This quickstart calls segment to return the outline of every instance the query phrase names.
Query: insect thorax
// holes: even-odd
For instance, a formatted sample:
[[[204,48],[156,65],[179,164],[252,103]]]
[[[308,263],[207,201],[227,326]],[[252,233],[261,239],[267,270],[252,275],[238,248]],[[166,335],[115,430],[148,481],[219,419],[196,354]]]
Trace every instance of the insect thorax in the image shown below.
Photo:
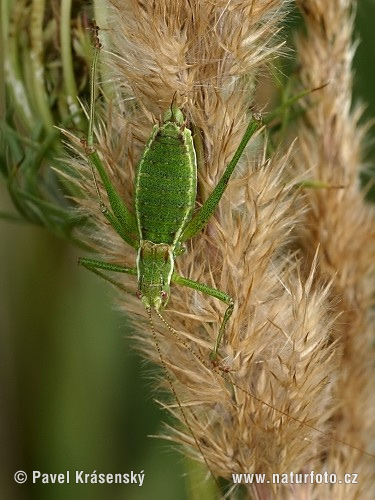
[[[170,290],[170,283],[174,267],[174,262],[173,249],[170,245],[155,243],[148,241],[141,241],[137,257],[138,283],[138,294],[144,303],[145,307],[158,309],[165,306],[169,298]]]

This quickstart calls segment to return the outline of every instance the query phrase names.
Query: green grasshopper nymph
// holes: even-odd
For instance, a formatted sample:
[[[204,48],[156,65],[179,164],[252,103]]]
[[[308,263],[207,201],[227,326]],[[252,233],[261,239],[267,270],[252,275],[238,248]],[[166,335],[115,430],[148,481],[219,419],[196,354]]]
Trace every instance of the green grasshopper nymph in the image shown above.
[[[101,202],[102,210],[108,221],[122,238],[126,242],[137,251],[136,267],[132,268],[87,258],[78,259],[81,265],[111,281],[98,270],[104,270],[125,273],[137,276],[138,284],[137,296],[141,299],[148,312],[153,310],[160,314],[170,298],[170,287],[172,283],[188,287],[223,301],[227,306],[210,358],[215,362],[226,326],[233,311],[234,301],[228,294],[198,282],[186,278],[174,272],[174,261],[184,250],[184,242],[198,234],[206,225],[216,209],[231,176],[249,140],[259,127],[260,121],[254,117],[250,122],[237,149],[212,193],[197,212],[193,215],[197,193],[197,162],[192,134],[187,126],[183,113],[173,102],[164,115],[160,124],[155,125],[141,157],[136,173],[134,207],[135,215],[128,210],[109,178],[94,145],[93,132],[95,92],[95,77],[100,45],[96,26],[95,50],[91,74],[90,120],[86,151],[91,165],[95,167],[107,192],[111,210]]]
[[[250,139],[260,126],[260,120],[253,116],[232,158],[214,189],[200,208],[194,212],[197,194],[197,161],[193,138],[183,113],[174,100],[164,114],[160,123],[154,126],[137,167],[134,190],[134,211],[129,210],[111,181],[94,144],[93,125],[94,121],[95,85],[96,68],[100,50],[98,28],[94,26],[95,38],[95,49],[91,74],[91,94],[89,114],[89,127],[86,150],[91,168],[99,175],[109,200],[109,207],[105,206],[101,198],[95,177],[93,176],[102,211],[111,226],[125,242],[136,251],[136,265],[132,267],[81,257],[80,264],[125,291],[124,287],[103,272],[108,271],[136,276],[138,284],[137,293],[147,312],[155,345],[163,368],[184,420],[201,455],[215,480],[210,465],[212,458],[206,459],[204,435],[204,425],[197,439],[190,418],[194,414],[186,403],[182,404],[174,387],[174,380],[169,367],[164,361],[152,320],[152,313],[156,314],[177,340],[187,350],[204,366],[223,379],[239,394],[252,401],[256,401],[269,412],[275,412],[279,417],[279,428],[286,422],[292,422],[329,439],[329,434],[315,427],[304,418],[300,419],[283,406],[279,408],[260,398],[256,390],[250,389],[251,385],[239,382],[220,366],[216,365],[222,338],[234,307],[234,300],[226,293],[180,275],[175,270],[175,261],[184,251],[185,242],[197,235],[207,224],[217,208],[235,168]],[[163,317],[162,312],[171,296],[171,285],[180,285],[206,294],[223,302],[226,307],[209,360],[203,359],[199,350],[194,349]],[[334,438],[336,442],[375,458],[370,454],[342,440]],[[232,406],[241,405],[233,396]]]

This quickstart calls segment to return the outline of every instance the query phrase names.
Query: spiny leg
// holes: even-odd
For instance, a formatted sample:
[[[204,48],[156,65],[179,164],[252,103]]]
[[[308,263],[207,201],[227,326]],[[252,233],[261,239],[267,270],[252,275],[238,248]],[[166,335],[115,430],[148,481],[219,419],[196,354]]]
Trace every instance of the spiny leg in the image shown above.
[[[137,275],[137,269],[115,264],[102,261],[94,259],[86,258],[79,258],[78,263],[120,289],[125,292],[132,295],[134,294],[130,291],[120,283],[110,277],[106,274],[100,271],[99,269],[109,271],[120,273],[124,273],[132,275]]]
[[[182,285],[204,293],[220,300],[228,306],[225,312],[223,320],[222,320],[213,350],[210,354],[210,361],[215,362],[217,357],[222,338],[226,328],[226,326],[232,314],[234,306],[234,302],[232,298],[227,294],[223,292],[216,289],[210,287],[206,285],[183,277],[174,273],[171,280],[174,283]]]
[[[208,198],[197,213],[188,224],[182,234],[179,241],[183,242],[193,237],[203,229],[215,211],[220,200],[226,188],[230,178],[246,146],[250,139],[259,127],[261,123],[254,114],[247,128],[237,149],[219,181],[209,197]]]
[[[127,209],[121,198],[111,182],[95,148],[94,143],[94,131],[93,133],[95,111],[96,89],[96,77],[97,67],[101,45],[98,34],[99,29],[94,20],[93,24],[94,34],[94,52],[90,76],[90,96],[89,125],[86,150],[92,172],[96,190],[98,195],[101,210],[111,225],[124,240],[132,247],[137,248],[139,243],[134,235],[138,233],[137,224],[134,215]],[[93,166],[95,167],[99,174],[106,190],[113,213],[108,209],[102,200],[97,183]]]

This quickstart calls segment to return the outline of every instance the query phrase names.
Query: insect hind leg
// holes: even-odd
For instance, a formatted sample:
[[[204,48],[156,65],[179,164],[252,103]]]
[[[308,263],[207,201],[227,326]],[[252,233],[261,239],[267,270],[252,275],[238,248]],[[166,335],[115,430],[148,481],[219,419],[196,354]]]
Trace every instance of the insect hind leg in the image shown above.
[[[99,29],[94,20],[93,24],[94,38],[94,52],[90,75],[90,95],[89,124],[87,140],[82,142],[84,142],[85,152],[87,156],[92,173],[96,191],[99,199],[101,210],[109,222],[121,237],[125,241],[134,248],[138,248],[137,225],[134,215],[128,210],[121,197],[112,183],[100,158],[94,144],[94,125],[95,111],[96,89],[96,75],[100,51],[102,46],[99,39]],[[102,200],[97,182],[94,167],[99,175],[105,188],[112,211],[108,209]]]

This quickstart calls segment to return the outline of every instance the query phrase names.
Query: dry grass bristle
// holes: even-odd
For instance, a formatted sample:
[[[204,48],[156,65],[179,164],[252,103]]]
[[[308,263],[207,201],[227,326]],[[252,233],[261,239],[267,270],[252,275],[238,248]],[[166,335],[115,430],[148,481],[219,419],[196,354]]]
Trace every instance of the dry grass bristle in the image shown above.
[[[365,203],[365,193],[360,187],[359,178],[365,127],[359,124],[361,110],[352,104],[352,61],[354,53],[353,35],[354,3],[348,0],[338,0],[327,3],[321,0],[309,0],[299,2],[306,26],[306,33],[298,38],[298,52],[300,61],[301,81],[305,88],[315,88],[325,84],[324,88],[310,95],[306,102],[306,112],[299,128],[300,150],[295,163],[305,170],[309,170],[314,178],[331,186],[327,189],[306,192],[308,209],[305,213],[303,226],[297,227],[304,256],[308,262],[319,243],[319,264],[316,273],[324,279],[332,282],[331,295],[339,315],[335,323],[334,336],[341,343],[343,354],[335,395],[340,404],[332,420],[337,436],[356,444],[359,448],[365,448],[374,429],[374,400],[370,384],[374,377],[373,348],[374,321],[371,312],[374,297],[375,217],[373,208]],[[361,476],[360,498],[367,498],[374,485],[374,464],[365,459],[361,453],[355,454],[344,451],[338,446],[331,446],[326,458],[327,466],[343,471],[353,469]],[[353,486],[339,490],[352,498]]]

